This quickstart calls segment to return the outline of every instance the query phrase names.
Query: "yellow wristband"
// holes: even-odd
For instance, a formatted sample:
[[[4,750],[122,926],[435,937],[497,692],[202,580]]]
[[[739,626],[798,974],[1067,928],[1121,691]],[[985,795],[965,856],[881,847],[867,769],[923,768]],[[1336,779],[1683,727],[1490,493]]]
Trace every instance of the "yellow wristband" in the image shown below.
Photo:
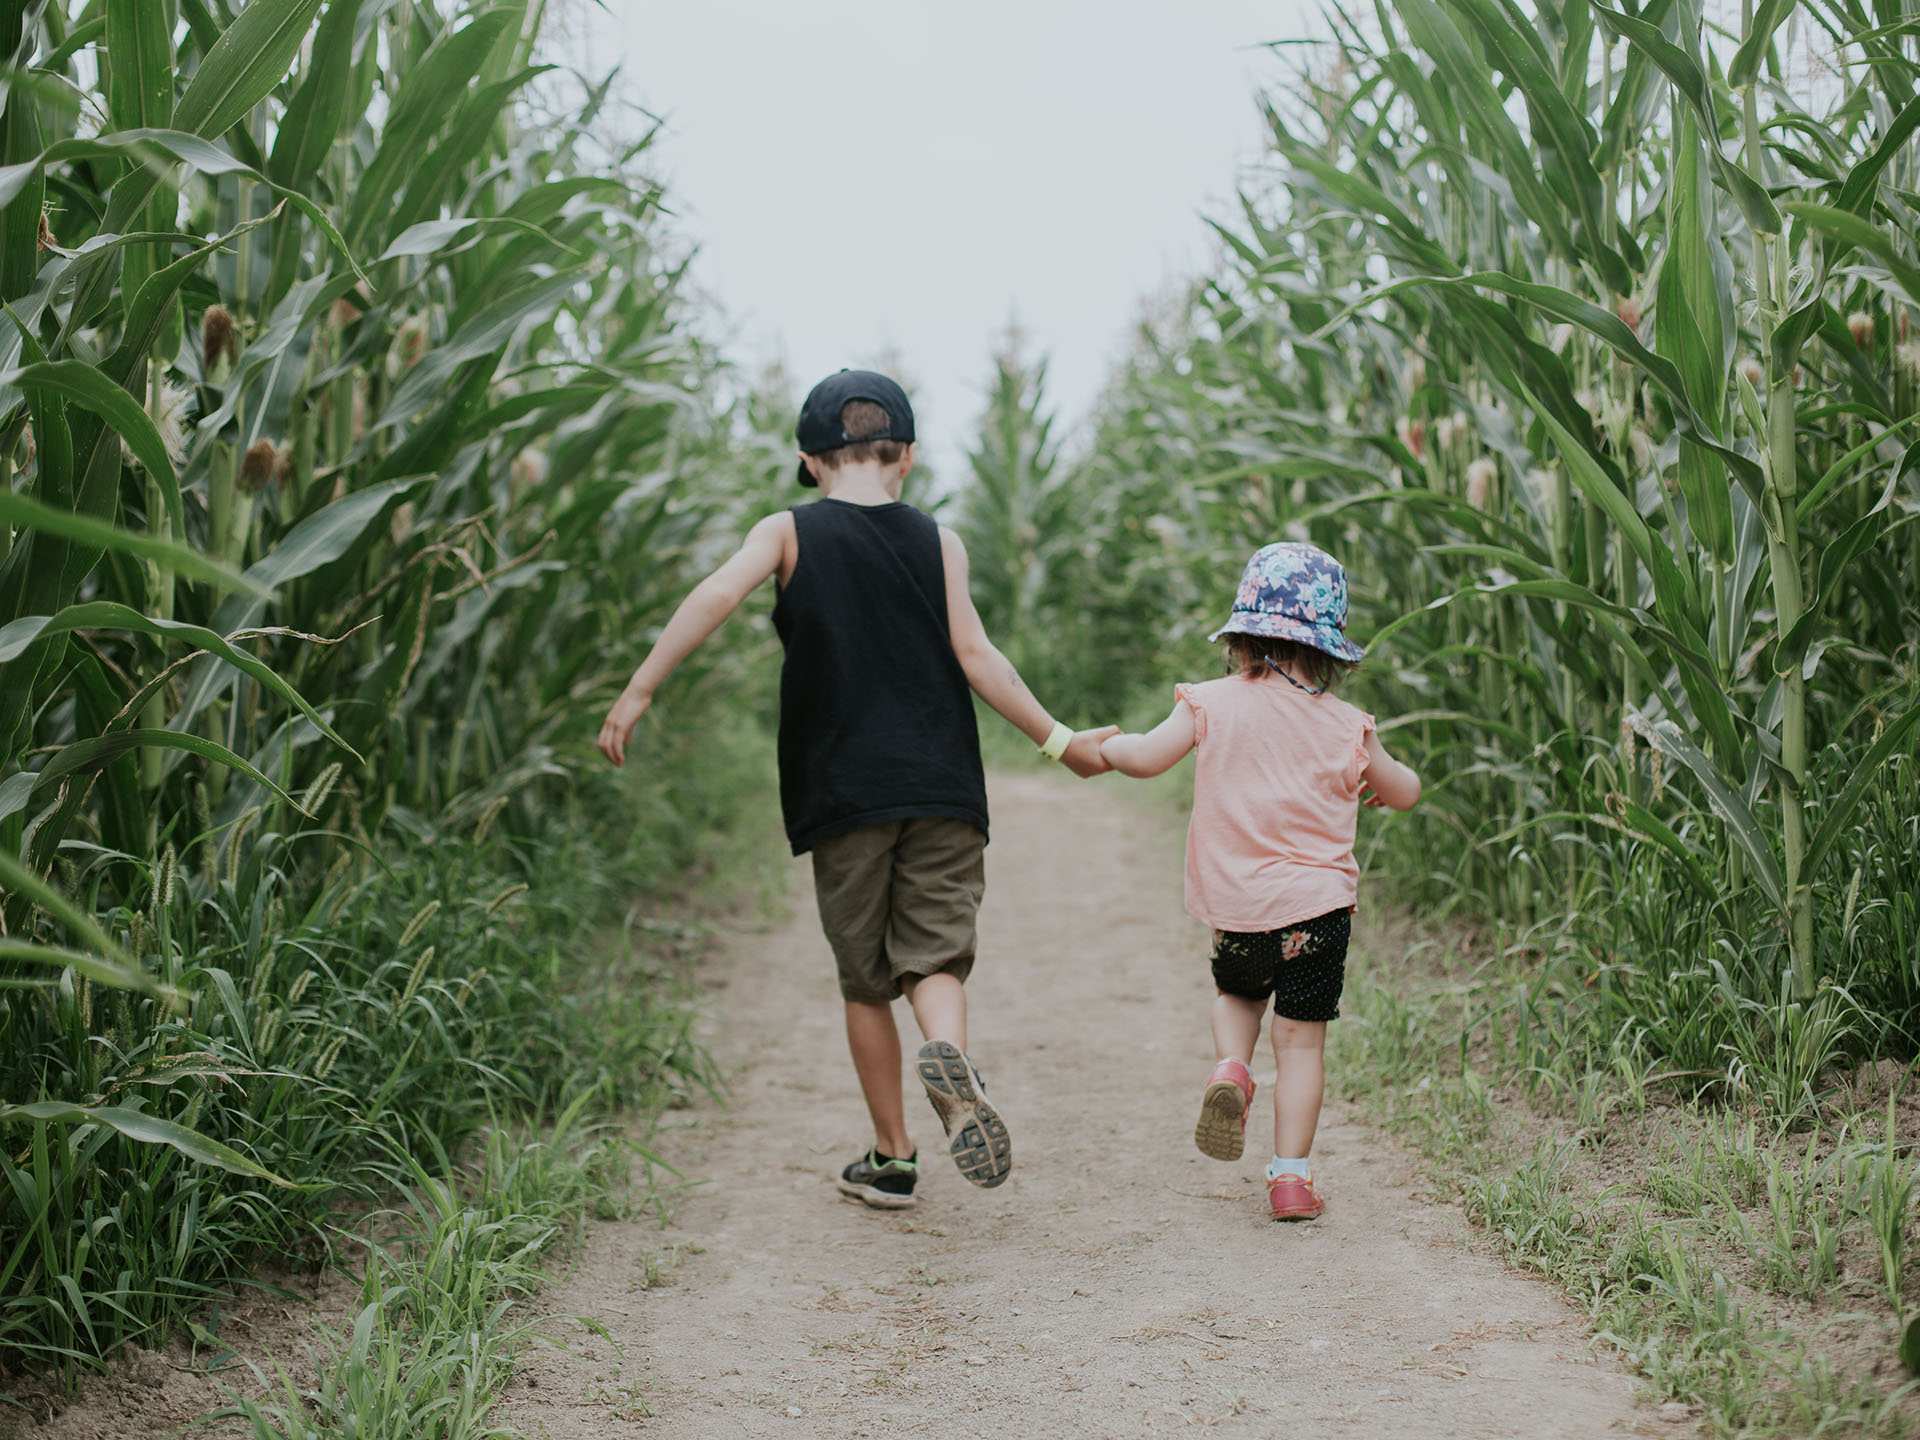
[[[1076,735],[1072,728],[1062,723],[1056,722],[1046,741],[1039,747],[1040,753],[1048,759],[1056,762],[1060,760]]]

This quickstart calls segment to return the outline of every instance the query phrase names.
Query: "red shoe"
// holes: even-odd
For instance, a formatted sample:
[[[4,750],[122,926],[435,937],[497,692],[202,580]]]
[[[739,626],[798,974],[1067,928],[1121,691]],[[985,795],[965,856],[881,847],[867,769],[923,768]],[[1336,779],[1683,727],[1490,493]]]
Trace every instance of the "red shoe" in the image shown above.
[[[1319,1217],[1324,1212],[1325,1202],[1316,1192],[1309,1178],[1291,1174],[1283,1174],[1268,1181],[1268,1192],[1272,1218],[1277,1221],[1308,1220]]]
[[[1219,1062],[1210,1076],[1195,1133],[1195,1142],[1200,1151],[1211,1158],[1226,1161],[1238,1160],[1243,1152],[1246,1121],[1256,1086],[1247,1067],[1237,1060],[1227,1059]]]

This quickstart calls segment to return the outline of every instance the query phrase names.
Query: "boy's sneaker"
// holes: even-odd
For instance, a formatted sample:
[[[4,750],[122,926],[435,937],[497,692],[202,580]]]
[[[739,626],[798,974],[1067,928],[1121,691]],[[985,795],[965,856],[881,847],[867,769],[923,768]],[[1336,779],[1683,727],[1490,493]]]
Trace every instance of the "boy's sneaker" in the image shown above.
[[[965,1178],[979,1187],[994,1187],[1004,1182],[1011,1169],[1011,1144],[1006,1125],[984,1096],[984,1083],[976,1067],[961,1050],[947,1042],[928,1042],[918,1051],[917,1070],[931,1102],[949,1138],[949,1152]]]
[[[1246,1066],[1237,1060],[1225,1059],[1217,1064],[1208,1081],[1194,1138],[1198,1149],[1211,1158],[1226,1161],[1238,1160],[1243,1154],[1246,1123],[1256,1085]]]
[[[839,1193],[859,1200],[871,1208],[892,1209],[912,1208],[916,1203],[914,1191],[918,1176],[917,1154],[904,1159],[881,1156],[876,1149],[870,1149],[867,1154],[844,1168],[838,1182]]]
[[[1277,1221],[1310,1220],[1322,1215],[1326,1203],[1317,1193],[1308,1177],[1291,1174],[1283,1174],[1268,1180],[1269,1201],[1272,1218]]]

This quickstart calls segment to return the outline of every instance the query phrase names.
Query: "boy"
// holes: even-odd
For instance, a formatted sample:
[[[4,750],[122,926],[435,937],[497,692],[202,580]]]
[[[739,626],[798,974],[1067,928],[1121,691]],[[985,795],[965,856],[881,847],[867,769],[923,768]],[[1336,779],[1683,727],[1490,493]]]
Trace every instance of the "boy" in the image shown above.
[[[965,981],[972,966],[988,824],[984,778],[970,689],[1055,759],[1085,778],[1107,770],[1099,744],[1114,728],[1076,734],[1050,717],[985,633],[969,594],[966,551],[956,535],[898,498],[914,461],[915,422],[906,395],[892,380],[871,372],[842,370],[813,387],[797,421],[800,485],[820,488],[824,499],[760,520],[734,556],[692,590],[615,703],[600,732],[599,749],[618,767],[635,726],[672,670],[770,576],[779,581],[774,623],[784,645],[778,749],[783,817],[794,854],[811,853],[820,917],[837,962],[850,1050],[874,1127],[874,1145],[840,1173],[839,1189],[875,1208],[913,1206],[919,1162],[906,1130],[893,999],[904,993],[924,1036],[916,1067],[962,1175],[978,1186],[997,1186],[1011,1170],[1011,1141],[966,1051]]]

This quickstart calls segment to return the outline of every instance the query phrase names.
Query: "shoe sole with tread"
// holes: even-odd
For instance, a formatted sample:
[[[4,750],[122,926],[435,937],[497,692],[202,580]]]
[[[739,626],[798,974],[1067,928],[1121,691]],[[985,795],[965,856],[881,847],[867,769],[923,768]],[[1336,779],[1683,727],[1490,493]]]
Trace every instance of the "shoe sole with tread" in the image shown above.
[[[848,1198],[857,1200],[870,1208],[898,1210],[912,1208],[917,1204],[917,1197],[911,1194],[902,1195],[882,1190],[872,1186],[862,1185],[842,1178],[835,1181],[840,1194]]]
[[[918,1052],[916,1071],[949,1138],[949,1153],[963,1176],[971,1183],[984,1189],[1003,1184],[1012,1168],[1011,1140],[1005,1123],[975,1085],[972,1064],[958,1048],[947,1042],[928,1042]]]
[[[1196,1146],[1206,1156],[1223,1161],[1239,1160],[1244,1152],[1245,1132],[1246,1098],[1240,1087],[1229,1081],[1216,1081],[1207,1086],[1194,1135]]]

